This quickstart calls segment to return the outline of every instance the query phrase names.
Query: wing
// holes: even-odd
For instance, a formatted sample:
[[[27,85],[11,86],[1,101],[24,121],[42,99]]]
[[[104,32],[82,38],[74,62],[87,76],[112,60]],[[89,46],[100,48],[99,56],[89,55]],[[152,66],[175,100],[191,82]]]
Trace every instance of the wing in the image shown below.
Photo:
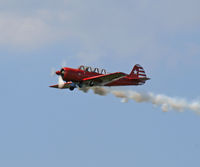
[[[100,75],[96,76],[83,79],[83,82],[81,82],[85,85],[92,86],[102,86],[114,81],[118,80],[122,78],[127,75],[127,74],[120,72],[115,72],[117,73],[112,73],[104,75]]]
[[[69,85],[73,82],[66,82],[62,88],[58,88],[60,87],[57,85],[53,85],[48,87],[63,89],[67,89],[71,86]]]
[[[127,74],[119,72],[115,72],[117,73],[113,73],[104,75],[93,76],[95,77],[84,78],[82,81],[82,84],[87,87],[88,86],[102,86],[114,81],[115,81],[122,78],[127,75]],[[49,87],[55,88],[64,89],[69,89],[71,84],[73,83],[71,82],[66,82],[63,87],[59,88],[59,86],[57,85],[53,85]]]

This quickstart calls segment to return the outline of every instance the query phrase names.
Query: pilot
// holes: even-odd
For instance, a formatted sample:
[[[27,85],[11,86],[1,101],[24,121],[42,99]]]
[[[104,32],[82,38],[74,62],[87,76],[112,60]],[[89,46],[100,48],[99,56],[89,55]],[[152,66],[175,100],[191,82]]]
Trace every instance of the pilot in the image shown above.
[[[87,68],[84,70],[88,72],[89,71],[89,67],[85,67]]]

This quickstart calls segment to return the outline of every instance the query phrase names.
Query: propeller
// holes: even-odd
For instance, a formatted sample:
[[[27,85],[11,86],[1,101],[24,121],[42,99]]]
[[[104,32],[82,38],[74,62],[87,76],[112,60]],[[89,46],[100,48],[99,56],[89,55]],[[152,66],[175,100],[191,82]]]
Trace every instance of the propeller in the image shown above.
[[[66,61],[62,61],[61,65],[62,69],[64,66],[65,68],[67,64]]]
[[[66,71],[62,68],[60,71],[56,71],[56,70],[52,68],[51,72],[51,76],[59,75],[58,76],[58,88],[62,89],[64,87],[65,83],[65,81],[63,79],[65,72]]]
[[[62,89],[64,87],[65,83],[61,75],[59,75],[58,80],[58,88]]]
[[[64,87],[65,83],[63,79],[65,72],[66,71],[62,68],[60,71],[56,71],[56,73],[58,76],[58,87],[62,89]]]
[[[51,67],[51,71],[50,75],[53,76],[58,73],[55,73],[58,71],[53,67],[52,69]],[[62,61],[61,64],[62,69],[64,67],[66,67],[66,63],[67,65],[66,61]],[[60,72],[62,70],[61,68]],[[63,73],[62,75],[64,75]]]
[[[52,67],[50,75],[53,76],[55,76],[56,72],[56,70],[57,69],[53,68]]]
[[[52,68],[51,71],[51,76],[59,75],[58,76],[58,88],[62,89],[64,86],[65,85],[65,81],[63,79],[65,72],[66,71],[62,68],[66,66],[66,62],[64,60],[61,65],[61,67],[62,67],[60,71],[56,71],[55,68]]]

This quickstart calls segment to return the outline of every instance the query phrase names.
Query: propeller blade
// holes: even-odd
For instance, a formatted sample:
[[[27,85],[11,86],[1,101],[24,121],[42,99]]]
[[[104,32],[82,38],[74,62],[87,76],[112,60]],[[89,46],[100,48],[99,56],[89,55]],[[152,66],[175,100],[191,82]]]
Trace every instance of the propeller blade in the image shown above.
[[[67,64],[66,61],[62,61],[61,66],[62,68],[67,66],[65,65]]]
[[[52,67],[50,75],[53,76],[56,74],[56,70],[57,69],[53,68]]]
[[[62,89],[64,87],[65,83],[63,79],[61,78],[63,77],[59,75],[58,80],[58,88]]]

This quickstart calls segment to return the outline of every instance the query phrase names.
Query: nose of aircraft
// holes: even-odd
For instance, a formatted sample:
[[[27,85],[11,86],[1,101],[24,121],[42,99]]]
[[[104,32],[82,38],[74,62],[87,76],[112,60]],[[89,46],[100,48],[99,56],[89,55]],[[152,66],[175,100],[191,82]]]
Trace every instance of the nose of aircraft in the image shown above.
[[[58,75],[61,75],[61,71],[56,71],[57,76]]]

